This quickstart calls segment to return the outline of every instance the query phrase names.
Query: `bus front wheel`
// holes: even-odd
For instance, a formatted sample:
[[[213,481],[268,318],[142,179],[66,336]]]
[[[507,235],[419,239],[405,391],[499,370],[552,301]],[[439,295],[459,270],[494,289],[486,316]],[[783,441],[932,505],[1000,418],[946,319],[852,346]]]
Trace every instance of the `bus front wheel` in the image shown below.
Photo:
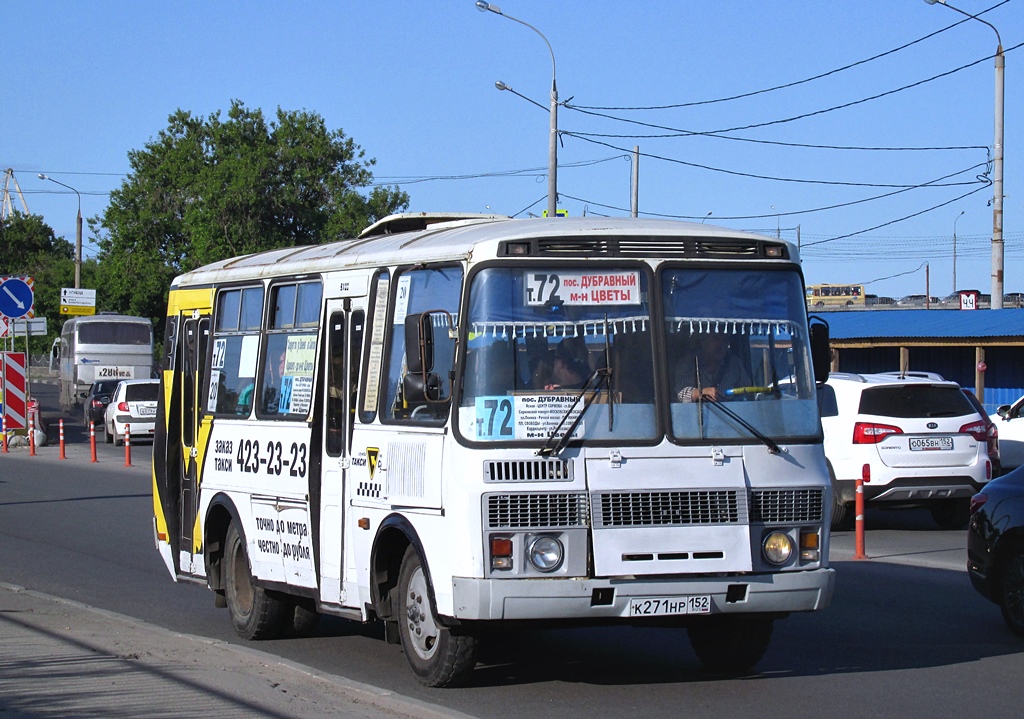
[[[694,650],[706,671],[713,673],[736,673],[748,671],[762,658],[769,645],[773,628],[773,619],[749,615],[717,615],[701,619],[688,628],[689,639]]]
[[[270,639],[278,637],[283,633],[287,617],[286,610],[291,609],[291,605],[269,593],[264,589],[254,585],[248,560],[245,541],[233,521],[227,531],[224,556],[225,596],[232,624],[237,634],[246,639]]]
[[[414,546],[409,546],[403,558],[398,582],[399,600],[397,617],[402,645],[408,662],[417,679],[426,686],[435,687],[456,686],[466,682],[475,665],[479,640],[470,634],[455,634],[441,623],[435,614],[431,599],[427,572]]]

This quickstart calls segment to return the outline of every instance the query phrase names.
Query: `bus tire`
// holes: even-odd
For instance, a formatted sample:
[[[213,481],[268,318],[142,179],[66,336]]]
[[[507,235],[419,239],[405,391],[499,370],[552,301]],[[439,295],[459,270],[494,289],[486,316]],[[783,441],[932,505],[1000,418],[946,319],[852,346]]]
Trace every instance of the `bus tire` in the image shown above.
[[[738,673],[747,671],[754,667],[763,656],[769,645],[773,628],[773,619],[754,615],[715,615],[700,620],[689,626],[688,631],[691,646],[707,672],[714,673]]]
[[[246,639],[252,640],[278,638],[283,632],[287,617],[286,610],[291,608],[290,604],[254,585],[247,555],[246,544],[235,522],[231,522],[226,533],[224,561],[225,597],[232,624],[237,634]]]
[[[291,631],[293,635],[302,637],[311,635],[315,630],[319,623],[321,615],[314,609],[297,602],[292,604],[293,609],[291,619]]]
[[[471,634],[453,634],[451,629],[442,625],[434,611],[427,572],[415,547],[409,545],[403,558],[398,583],[399,603],[397,616],[401,641],[408,662],[416,678],[423,684],[430,687],[445,687],[462,685],[467,680],[475,665],[478,646],[478,639]]]

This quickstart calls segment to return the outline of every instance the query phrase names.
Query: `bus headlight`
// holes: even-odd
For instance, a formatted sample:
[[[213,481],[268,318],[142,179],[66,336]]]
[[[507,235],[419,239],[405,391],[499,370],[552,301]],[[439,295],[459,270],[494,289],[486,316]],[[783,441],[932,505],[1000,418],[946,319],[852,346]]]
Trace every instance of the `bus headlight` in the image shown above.
[[[545,573],[555,571],[561,566],[564,555],[564,550],[560,541],[554,537],[543,535],[535,538],[528,543],[527,556],[529,561],[537,570]]]
[[[767,535],[764,540],[762,545],[764,558],[769,562],[776,565],[781,565],[787,562],[793,553],[793,544],[792,540],[788,534],[778,531],[774,531]]]

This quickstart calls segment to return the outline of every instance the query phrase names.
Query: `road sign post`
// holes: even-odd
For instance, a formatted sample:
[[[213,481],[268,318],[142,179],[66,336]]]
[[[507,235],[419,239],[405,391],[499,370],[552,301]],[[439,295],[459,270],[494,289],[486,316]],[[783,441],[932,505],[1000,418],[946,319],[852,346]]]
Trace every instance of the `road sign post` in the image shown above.
[[[16,277],[0,278],[0,315],[10,319],[17,319],[28,316],[34,316],[34,292],[32,284],[32,278]]]

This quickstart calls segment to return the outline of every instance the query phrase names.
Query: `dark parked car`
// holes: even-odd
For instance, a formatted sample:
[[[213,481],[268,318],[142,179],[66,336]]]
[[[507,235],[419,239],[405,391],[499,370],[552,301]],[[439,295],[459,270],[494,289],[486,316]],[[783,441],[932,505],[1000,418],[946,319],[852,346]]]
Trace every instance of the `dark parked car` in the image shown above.
[[[971,516],[968,532],[968,571],[973,585],[983,596],[1000,606],[1005,623],[1015,634],[1024,637],[1024,466],[990,482],[971,501]]]
[[[120,380],[113,379],[94,382],[83,401],[84,409],[84,422],[87,428],[90,421],[94,422],[97,430],[103,428],[105,410],[110,401],[110,397]]]
[[[1004,308],[1019,308],[1024,307],[1024,293],[1018,292],[1004,294],[1003,303]]]

